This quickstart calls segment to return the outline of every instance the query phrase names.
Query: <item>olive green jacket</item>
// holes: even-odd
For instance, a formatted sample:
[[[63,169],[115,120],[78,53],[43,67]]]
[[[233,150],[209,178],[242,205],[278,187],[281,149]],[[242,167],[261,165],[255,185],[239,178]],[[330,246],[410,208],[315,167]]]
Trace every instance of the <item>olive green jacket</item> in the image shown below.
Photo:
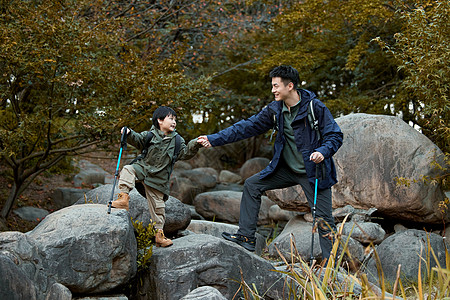
[[[175,145],[175,136],[179,134],[175,131],[166,136],[158,129],[153,125],[150,130],[153,134],[153,138],[149,144],[147,155],[134,163],[132,165],[136,172],[137,180],[141,181],[145,184],[169,196],[170,189],[169,184],[169,180],[172,169],[172,159],[174,155]],[[186,160],[191,158],[197,153],[199,148],[201,148],[201,144],[197,143],[197,139],[193,139],[186,145],[185,141],[180,135],[181,139],[180,151],[176,160]],[[142,151],[148,131],[138,133],[131,130],[127,137],[128,143],[136,148],[140,151]]]

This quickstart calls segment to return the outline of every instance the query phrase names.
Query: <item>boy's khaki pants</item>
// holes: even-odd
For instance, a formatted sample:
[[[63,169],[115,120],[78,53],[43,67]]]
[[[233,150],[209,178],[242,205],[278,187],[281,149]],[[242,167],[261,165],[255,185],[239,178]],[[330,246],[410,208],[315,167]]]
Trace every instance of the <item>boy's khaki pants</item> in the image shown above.
[[[144,184],[145,192],[148,203],[150,215],[151,220],[155,222],[155,230],[163,229],[165,221],[165,203],[163,200],[164,194],[159,191]],[[120,173],[118,185],[120,191],[127,194],[135,187],[136,175],[134,168],[130,165],[125,165]]]

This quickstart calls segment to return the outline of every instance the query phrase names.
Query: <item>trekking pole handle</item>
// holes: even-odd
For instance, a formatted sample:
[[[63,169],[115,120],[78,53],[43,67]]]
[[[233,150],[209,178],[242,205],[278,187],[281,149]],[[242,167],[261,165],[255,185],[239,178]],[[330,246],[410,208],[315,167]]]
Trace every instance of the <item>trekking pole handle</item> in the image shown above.
[[[122,150],[126,150],[127,146],[127,141],[128,129],[126,126],[122,128],[121,145],[121,147],[124,149]]]

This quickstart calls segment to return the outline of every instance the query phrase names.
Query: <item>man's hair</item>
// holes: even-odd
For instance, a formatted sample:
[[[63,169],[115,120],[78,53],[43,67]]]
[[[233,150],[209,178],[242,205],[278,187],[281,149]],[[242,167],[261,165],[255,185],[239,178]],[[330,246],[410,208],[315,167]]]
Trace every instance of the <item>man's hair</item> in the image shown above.
[[[279,77],[280,77],[282,81],[285,85],[289,84],[291,81],[294,85],[294,87],[296,90],[300,81],[299,76],[299,74],[297,70],[291,66],[285,65],[281,65],[279,66],[274,68],[269,74],[270,78]]]
[[[153,125],[157,128],[160,129],[159,123],[158,122],[158,118],[159,120],[163,120],[168,116],[178,117],[175,111],[171,108],[164,106],[159,106],[154,112],[152,118]]]

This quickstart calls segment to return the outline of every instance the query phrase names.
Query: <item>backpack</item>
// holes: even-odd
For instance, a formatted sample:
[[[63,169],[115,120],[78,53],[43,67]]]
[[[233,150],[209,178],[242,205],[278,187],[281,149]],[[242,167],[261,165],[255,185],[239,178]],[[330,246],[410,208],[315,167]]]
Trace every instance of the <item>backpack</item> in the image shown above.
[[[130,164],[132,164],[139,160],[144,158],[147,154],[150,143],[154,135],[151,131],[148,131],[147,135],[144,142],[144,146],[141,152],[141,154],[131,161]],[[168,175],[168,176],[170,180],[171,173],[178,156],[181,149],[181,136],[177,134],[175,137],[175,146],[173,158],[171,164],[171,169]],[[137,181],[135,185],[136,190],[145,198],[146,198],[145,193],[145,188],[142,182]],[[164,201],[168,200],[168,195],[164,195]]]
[[[307,114],[308,120],[309,123],[312,130],[316,131],[317,137],[318,135],[318,140],[321,140],[321,136],[319,128],[319,122],[315,117],[313,106],[314,99],[313,98],[308,106]],[[272,130],[272,133],[270,137],[270,141],[271,143],[272,139],[274,132],[278,131],[278,123],[276,117],[276,113],[274,112],[273,114],[274,126]]]

